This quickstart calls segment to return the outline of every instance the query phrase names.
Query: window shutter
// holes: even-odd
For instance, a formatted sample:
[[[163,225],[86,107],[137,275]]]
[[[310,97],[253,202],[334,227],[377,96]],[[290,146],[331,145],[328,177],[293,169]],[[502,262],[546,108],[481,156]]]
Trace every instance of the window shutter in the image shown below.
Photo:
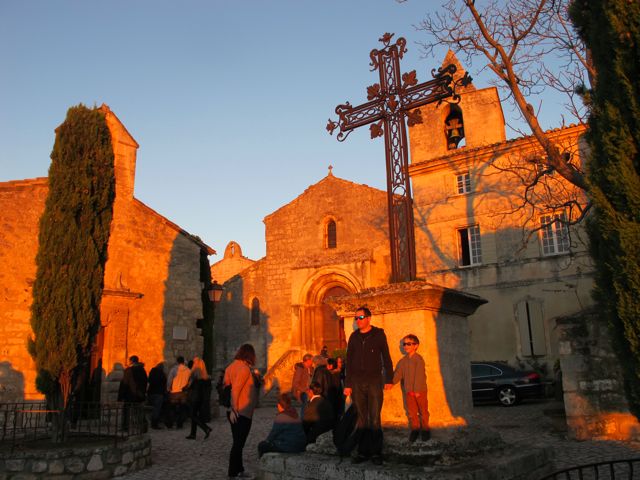
[[[532,356],[530,337],[529,336],[529,327],[528,323],[526,307],[527,303],[526,301],[522,301],[517,304],[516,309],[516,317],[520,334],[520,341],[522,353],[523,356]]]
[[[531,329],[533,348],[533,353],[536,355],[546,355],[546,345],[544,321],[541,302],[533,301],[529,301],[529,314]]]

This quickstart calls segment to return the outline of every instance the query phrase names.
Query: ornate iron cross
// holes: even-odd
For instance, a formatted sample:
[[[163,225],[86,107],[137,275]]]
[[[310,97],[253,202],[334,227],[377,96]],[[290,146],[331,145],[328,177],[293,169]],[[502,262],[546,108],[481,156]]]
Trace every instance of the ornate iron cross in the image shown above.
[[[433,80],[418,84],[415,70],[401,75],[399,61],[407,50],[405,38],[399,38],[394,45],[390,43],[394,34],[386,33],[379,39],[385,47],[381,50],[373,49],[370,54],[372,71],[379,70],[380,83],[367,87],[367,103],[354,107],[349,102],[337,106],[335,110],[339,117],[338,123],[330,120],[326,128],[331,135],[339,126],[338,141],[344,141],[352,130],[370,124],[371,138],[385,136],[390,247],[392,267],[392,282],[401,282],[415,280],[416,268],[413,211],[410,183],[408,173],[408,147],[405,118],[409,127],[423,122],[418,107],[450,98],[455,102],[460,98],[455,94],[453,76],[457,67],[450,65],[432,72]],[[457,82],[466,86],[472,79],[466,75]]]

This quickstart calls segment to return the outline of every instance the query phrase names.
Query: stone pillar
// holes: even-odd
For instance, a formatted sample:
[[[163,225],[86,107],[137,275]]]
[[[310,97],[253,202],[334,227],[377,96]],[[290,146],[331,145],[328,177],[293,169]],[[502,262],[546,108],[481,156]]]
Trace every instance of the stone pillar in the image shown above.
[[[560,361],[566,418],[569,437],[578,440],[602,439],[613,440],[640,440],[640,425],[635,417],[629,412],[619,361],[612,348],[607,324],[593,309],[575,315],[556,319],[556,328],[558,332]]]
[[[346,337],[351,336],[353,325],[352,319],[358,307],[365,305],[372,311],[372,324],[385,330],[394,367],[403,355],[401,341],[404,336],[411,333],[419,337],[420,345],[418,352],[425,360],[427,375],[430,422],[431,428],[438,429],[467,426],[470,421],[472,410],[468,316],[474,313],[478,307],[487,302],[480,297],[420,281],[413,281],[368,289],[356,294],[330,298],[326,301],[342,316],[346,317],[345,323]],[[384,425],[408,425],[401,387],[396,385],[391,391],[385,391],[382,419]]]

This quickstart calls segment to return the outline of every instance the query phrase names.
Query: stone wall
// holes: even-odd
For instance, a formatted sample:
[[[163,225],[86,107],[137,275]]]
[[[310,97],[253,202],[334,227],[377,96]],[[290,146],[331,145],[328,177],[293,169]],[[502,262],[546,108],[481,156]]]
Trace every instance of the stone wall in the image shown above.
[[[321,307],[322,292],[331,286],[343,286],[349,291],[386,283],[389,275],[386,203],[386,192],[340,179],[331,174],[310,187],[301,195],[264,219],[266,230],[266,256],[241,272],[226,283],[222,302],[216,308],[216,340],[217,366],[223,367],[230,362],[238,346],[245,342],[253,343],[258,355],[258,362],[262,368],[268,368],[291,349],[318,353],[322,345],[322,334],[313,318]],[[325,230],[328,220],[336,221],[337,248],[326,248]],[[260,325],[251,325],[251,307],[254,297],[260,301]],[[214,272],[226,272],[224,264],[235,259],[227,257],[215,265]],[[376,249],[381,245],[385,254]]]
[[[116,195],[104,281],[104,290],[101,307],[101,328],[97,341],[98,346],[91,369],[102,368],[101,374],[107,380],[102,391],[102,400],[112,401],[128,357],[137,354],[148,370],[160,362],[173,363],[176,355],[184,355],[187,359],[203,353],[203,341],[195,322],[203,316],[200,276],[200,252],[215,253],[210,248],[133,196],[137,144],[117,118],[107,107],[103,107],[112,136],[116,170]],[[35,388],[35,366],[26,348],[27,339],[32,335],[30,323],[33,284],[36,274],[36,257],[38,246],[39,219],[42,214],[48,190],[46,178],[0,183],[0,401],[7,402],[42,398]]]
[[[567,426],[570,437],[580,440],[595,439],[640,440],[640,425],[635,417],[629,413],[628,405],[624,392],[623,381],[619,361],[612,348],[607,324],[598,315],[595,311],[591,310],[573,316],[560,318],[556,320],[560,345],[560,360]]]
[[[0,478],[7,480],[38,480],[42,479],[79,480],[85,480],[104,479],[127,474],[144,468],[151,465],[151,439],[146,435],[125,440],[116,444],[111,443],[107,446],[76,448],[67,447],[45,450],[41,449],[27,450],[12,453],[6,452],[0,452]]]
[[[36,275],[35,259],[38,247],[37,235],[39,218],[43,210],[48,190],[46,178],[0,183],[0,372],[0,402],[10,402],[40,398],[35,388],[35,374],[33,361],[26,349],[26,343],[31,333],[31,327],[29,322],[32,299],[31,289]]]

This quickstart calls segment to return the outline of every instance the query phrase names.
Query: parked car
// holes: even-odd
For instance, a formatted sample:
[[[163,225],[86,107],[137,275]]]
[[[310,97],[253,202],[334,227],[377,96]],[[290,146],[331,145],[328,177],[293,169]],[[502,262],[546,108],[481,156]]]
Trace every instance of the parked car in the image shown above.
[[[511,406],[515,405],[524,398],[542,397],[544,393],[544,385],[540,375],[533,371],[523,371],[501,362],[471,362],[472,392],[474,403],[481,401],[493,401],[497,400],[504,406]]]

